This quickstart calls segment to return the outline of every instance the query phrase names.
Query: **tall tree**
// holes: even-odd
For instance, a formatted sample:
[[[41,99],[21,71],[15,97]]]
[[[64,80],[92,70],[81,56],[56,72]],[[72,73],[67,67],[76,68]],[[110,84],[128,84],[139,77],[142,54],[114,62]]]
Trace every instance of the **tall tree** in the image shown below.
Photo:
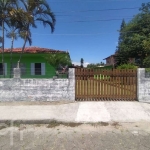
[[[36,21],[42,22],[45,28],[47,24],[51,29],[52,34],[54,31],[55,23],[56,21],[54,13],[51,10],[51,9],[46,0],[22,0],[20,1],[24,4],[24,8],[27,13],[33,18],[29,18],[31,19],[25,21],[24,23],[24,27],[22,32],[24,36],[24,43],[22,48],[22,52],[21,54],[18,62],[20,63],[22,56],[22,55],[24,51],[27,40],[31,39],[31,35],[30,28],[31,26],[36,28],[37,27],[36,25]]]
[[[120,28],[119,33],[118,44],[115,54],[115,60],[117,64],[114,65],[117,65],[123,63],[124,63],[128,60],[124,59],[124,56],[123,58],[121,54],[120,56],[120,51],[124,52],[122,51],[124,51],[124,46],[123,48],[122,44],[125,38],[126,32],[125,34],[124,30],[126,26],[125,20],[123,18]]]
[[[13,48],[14,40],[17,40],[17,32],[15,32],[15,27],[12,27],[12,30],[5,35],[9,38],[11,38],[11,44],[10,57],[10,77],[11,79],[12,71],[12,56]]]
[[[83,68],[84,60],[85,59],[81,58],[80,62],[81,64],[82,69]]]
[[[25,16],[27,16],[26,11],[25,13],[22,9],[18,8],[19,9],[14,9],[14,10],[10,12],[13,17],[10,18],[9,21],[10,28],[8,32],[8,29],[7,32],[6,36],[11,39],[11,43],[10,54],[10,77],[11,79],[12,69],[12,54],[13,50],[14,40],[17,40],[18,36],[22,34],[20,33],[22,30],[24,26],[23,22],[24,22],[22,15]]]
[[[124,38],[123,36],[123,40],[120,45],[121,45],[121,51],[118,51],[118,54],[116,54],[123,58],[122,59],[120,62],[120,63],[124,63],[124,60],[126,60],[126,64],[130,57],[131,58],[135,58],[136,60],[136,64],[141,67],[145,67],[145,66],[144,62],[149,59],[145,59],[150,56],[150,46],[149,48],[150,42],[150,2],[147,3],[142,5],[140,9],[140,13],[139,13],[127,24],[123,30],[124,33],[126,33]],[[149,65],[150,67],[150,64]]]
[[[118,41],[118,51],[120,47],[120,45],[123,41],[125,37],[124,29],[126,26],[125,20],[123,19],[121,24],[119,32],[120,32],[119,38]]]
[[[11,12],[12,16],[9,20],[8,22],[9,22],[10,29],[9,29],[10,31],[7,30],[7,32],[6,36],[9,38],[11,38],[11,42],[10,55],[10,76],[11,78],[12,70],[12,56],[14,41],[15,40],[19,37],[23,38],[23,35],[24,23],[28,18],[28,21],[31,17],[28,13],[23,10],[23,9],[18,8],[16,9],[15,10]],[[31,43],[30,40],[31,39],[28,39],[29,43]]]
[[[0,25],[2,28],[2,58],[3,70],[3,74],[5,77],[4,70],[4,38],[5,32],[4,32],[6,27],[5,26],[6,23],[9,27],[9,22],[10,18],[11,18],[13,17],[11,13],[12,12],[14,11],[17,6],[17,0],[0,0]]]

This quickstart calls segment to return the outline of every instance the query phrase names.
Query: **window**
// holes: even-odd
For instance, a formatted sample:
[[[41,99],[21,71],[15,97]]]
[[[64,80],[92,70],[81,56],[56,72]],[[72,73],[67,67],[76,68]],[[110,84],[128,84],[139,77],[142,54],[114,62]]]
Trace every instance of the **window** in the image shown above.
[[[31,63],[31,75],[45,75],[45,63]]]
[[[1,62],[0,64],[0,75],[6,75],[7,75],[7,63],[4,63],[4,69],[3,68],[3,64]],[[4,72],[4,74],[3,74],[3,70]]]
[[[3,65],[4,64],[0,63],[0,75],[3,75]]]
[[[35,75],[41,75],[41,63],[35,63]]]

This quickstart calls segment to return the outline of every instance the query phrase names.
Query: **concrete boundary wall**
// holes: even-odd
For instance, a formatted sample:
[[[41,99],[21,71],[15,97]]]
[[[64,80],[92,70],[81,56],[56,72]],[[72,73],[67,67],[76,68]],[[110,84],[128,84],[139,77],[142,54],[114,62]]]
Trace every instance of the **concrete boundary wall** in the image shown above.
[[[0,101],[63,101],[61,100],[67,101],[65,100],[71,101],[75,101],[75,70],[74,68],[70,68],[69,70],[69,74],[68,79],[22,79],[15,76],[13,79],[0,79]]]
[[[137,95],[138,101],[143,102],[149,102],[150,104],[150,78],[145,78],[145,68],[139,68],[138,70],[137,77],[137,81],[138,79],[137,84]]]
[[[21,77],[17,75],[12,79],[0,79],[0,101],[75,101],[75,69],[70,67],[69,72],[68,79],[34,79],[36,78],[30,79],[22,79],[18,77]],[[139,68],[137,72],[137,97],[139,102],[149,102],[150,104],[150,78],[145,78],[145,69],[143,68]]]

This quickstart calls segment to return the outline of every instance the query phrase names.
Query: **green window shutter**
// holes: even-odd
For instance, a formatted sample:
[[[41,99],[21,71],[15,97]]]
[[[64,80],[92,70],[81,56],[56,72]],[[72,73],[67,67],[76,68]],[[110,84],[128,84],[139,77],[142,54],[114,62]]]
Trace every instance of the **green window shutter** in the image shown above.
[[[4,63],[4,67],[5,75],[7,75],[7,63]]]
[[[45,75],[45,63],[41,63],[41,75]]]
[[[31,75],[35,75],[35,63],[31,63]]]

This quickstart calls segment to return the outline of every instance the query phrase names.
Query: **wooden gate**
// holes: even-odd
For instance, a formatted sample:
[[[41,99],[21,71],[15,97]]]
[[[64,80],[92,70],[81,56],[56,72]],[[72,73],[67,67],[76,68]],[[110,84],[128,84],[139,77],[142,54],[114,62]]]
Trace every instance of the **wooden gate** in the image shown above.
[[[111,70],[105,69],[92,69],[76,68],[75,71],[76,87],[76,91],[75,95],[76,97],[76,101],[103,101],[107,100],[112,101],[133,101],[137,100],[137,70],[127,69],[128,70],[120,69],[109,69]]]

